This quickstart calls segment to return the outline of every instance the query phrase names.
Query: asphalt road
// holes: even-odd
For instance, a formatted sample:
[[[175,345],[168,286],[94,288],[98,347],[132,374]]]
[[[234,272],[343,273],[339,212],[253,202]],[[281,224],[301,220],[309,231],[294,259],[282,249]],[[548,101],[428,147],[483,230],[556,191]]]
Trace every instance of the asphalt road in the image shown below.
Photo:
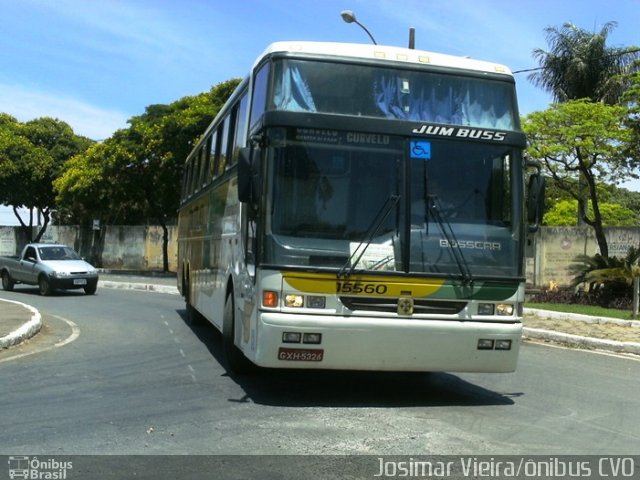
[[[75,291],[41,298],[35,289],[23,288],[0,293],[0,297],[32,304],[43,314],[45,329],[23,345],[0,352],[0,455],[187,454],[336,454],[400,455],[453,454],[489,455],[638,454],[640,443],[640,362],[629,358],[530,344],[523,345],[518,370],[512,374],[398,374],[264,371],[250,378],[231,378],[222,367],[220,336],[209,326],[192,327],[185,320],[184,305],[180,296],[102,288],[92,297]]]

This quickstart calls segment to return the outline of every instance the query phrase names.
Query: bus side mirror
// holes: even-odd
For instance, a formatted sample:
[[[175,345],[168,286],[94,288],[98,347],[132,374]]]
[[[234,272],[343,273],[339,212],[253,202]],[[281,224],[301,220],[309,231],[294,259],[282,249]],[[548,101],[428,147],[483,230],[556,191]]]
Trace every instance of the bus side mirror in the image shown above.
[[[542,222],[544,210],[545,182],[545,177],[540,172],[530,175],[528,186],[527,211],[527,217],[528,229],[531,234],[537,231]]]
[[[247,203],[252,203],[256,202],[259,196],[259,166],[256,158],[259,151],[252,147],[244,147],[239,149],[238,168],[238,197],[240,202]]]

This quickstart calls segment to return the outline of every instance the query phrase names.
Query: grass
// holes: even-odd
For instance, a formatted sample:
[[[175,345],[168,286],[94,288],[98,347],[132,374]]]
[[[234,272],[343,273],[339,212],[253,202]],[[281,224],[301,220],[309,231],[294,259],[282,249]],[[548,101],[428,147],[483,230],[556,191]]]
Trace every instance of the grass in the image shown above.
[[[574,304],[534,303],[530,302],[525,303],[525,308],[530,308],[581,314],[592,316],[613,318],[627,320],[633,320],[632,312],[629,310],[621,310],[605,308],[597,306]]]

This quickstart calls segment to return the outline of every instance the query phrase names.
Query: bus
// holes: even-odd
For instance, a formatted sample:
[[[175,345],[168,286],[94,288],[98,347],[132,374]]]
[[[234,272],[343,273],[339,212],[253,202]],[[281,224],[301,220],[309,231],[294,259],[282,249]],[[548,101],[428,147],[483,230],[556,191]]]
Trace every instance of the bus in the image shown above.
[[[258,367],[395,371],[512,372],[516,368],[521,339],[525,280],[525,248],[529,231],[534,231],[540,219],[544,180],[524,159],[525,136],[520,130],[514,79],[507,66],[413,49],[374,45],[315,42],[279,42],[269,45],[211,123],[186,159],[178,224],[178,285],[191,320],[206,319],[221,331],[224,356],[229,371],[242,373]]]

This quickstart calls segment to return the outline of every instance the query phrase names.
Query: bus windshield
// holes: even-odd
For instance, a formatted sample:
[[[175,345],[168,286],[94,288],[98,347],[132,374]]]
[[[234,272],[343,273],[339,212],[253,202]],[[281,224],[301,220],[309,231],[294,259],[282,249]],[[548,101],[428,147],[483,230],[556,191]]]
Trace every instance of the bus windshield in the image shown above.
[[[395,68],[348,63],[313,61],[281,59],[274,62],[274,86],[270,108],[274,110],[298,111],[384,118],[510,130],[518,130],[518,119],[514,84],[507,81],[424,71],[419,69]]]
[[[263,262],[274,265],[340,269],[350,262],[358,270],[461,275],[461,260],[471,275],[510,277],[520,275],[518,228],[513,225],[512,185],[514,162],[514,150],[509,146],[450,140],[421,141],[430,154],[412,155],[407,147],[408,138],[384,135],[367,136],[375,145],[352,144],[361,133],[292,128],[272,130],[267,165],[266,225]]]

